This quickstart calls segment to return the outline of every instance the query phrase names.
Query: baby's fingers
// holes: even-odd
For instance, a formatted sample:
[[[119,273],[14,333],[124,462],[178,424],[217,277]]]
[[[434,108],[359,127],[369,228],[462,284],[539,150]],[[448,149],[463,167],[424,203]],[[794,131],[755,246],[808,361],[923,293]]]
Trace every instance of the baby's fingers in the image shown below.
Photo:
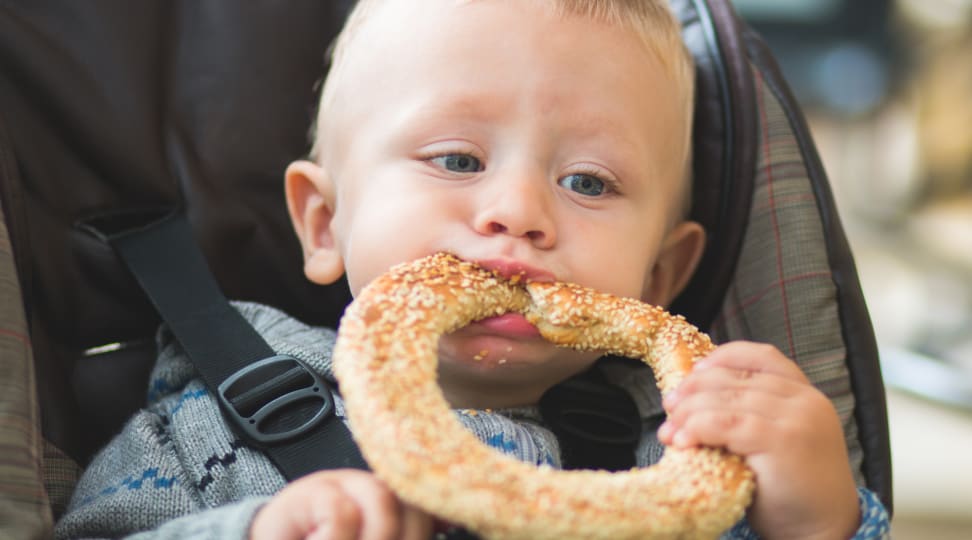
[[[250,538],[254,540],[273,539],[285,539],[322,538],[338,540],[357,538],[362,517],[356,503],[346,495],[340,484],[325,475],[309,475],[288,486],[274,497],[257,513],[251,526]]]
[[[389,488],[370,473],[356,470],[333,470],[314,473],[296,480],[271,499],[265,507],[258,512],[251,527],[251,538],[255,540],[269,539],[354,540],[424,540],[431,535],[432,523],[430,516],[402,503]]]
[[[673,391],[665,395],[663,402],[665,408],[670,414],[682,401],[698,394],[717,394],[722,401],[713,405],[718,406],[735,403],[750,393],[756,393],[783,400],[802,390],[805,384],[777,374],[737,369],[714,364],[708,364],[693,372]]]
[[[774,375],[806,384],[807,379],[796,363],[787,357],[774,346],[760,343],[741,341],[734,341],[718,347],[696,365],[695,370],[702,370],[712,367],[720,367],[735,370],[741,373]]]
[[[766,443],[765,435],[772,429],[775,419],[773,408],[778,406],[777,400],[768,395],[757,393],[737,393],[731,390],[695,394],[685,399],[673,410],[658,431],[659,440],[667,445],[683,448],[700,445],[725,447],[736,454],[749,455],[764,451]]]

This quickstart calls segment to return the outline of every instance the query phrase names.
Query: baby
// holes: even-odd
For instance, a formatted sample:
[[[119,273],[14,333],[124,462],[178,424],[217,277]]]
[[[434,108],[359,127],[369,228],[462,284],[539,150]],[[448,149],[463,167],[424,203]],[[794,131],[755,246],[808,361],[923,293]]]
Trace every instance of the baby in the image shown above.
[[[322,285],[346,276],[353,294],[393,265],[445,250],[507,276],[572,282],[610,293],[666,306],[686,284],[698,261],[706,238],[700,225],[686,219],[690,196],[690,138],[694,72],[676,23],[663,0],[361,0],[338,41],[332,68],[322,94],[313,159],[292,163],[286,173],[287,204],[304,253],[306,278]],[[116,535],[148,529],[162,535],[217,535],[221,537],[351,539],[428,538],[436,525],[433,517],[403,503],[371,473],[353,470],[320,471],[286,484],[262,454],[240,444],[221,421],[216,403],[164,331],[155,377],[173,391],[153,400],[90,466],[58,531],[58,535]],[[739,342],[717,348],[664,402],[667,419],[657,432],[658,441],[674,446],[721,445],[743,456],[756,475],[757,491],[746,520],[730,533],[771,538],[847,538],[861,533],[862,511],[878,505],[872,494],[855,486],[838,417],[829,400],[813,387],[794,363],[771,346]],[[552,346],[519,314],[481,320],[441,339],[439,384],[453,408],[500,411],[465,419],[478,435],[487,431],[479,422],[493,422],[500,433],[516,433],[533,448],[518,457],[558,465],[557,444],[533,412],[544,391],[593,365],[599,355]],[[333,332],[307,327],[266,306],[239,305],[243,313],[273,346],[327,372]],[[167,497],[105,491],[113,476],[138,473],[118,470],[123,456],[136,455],[140,462],[155,463],[151,479],[172,478]],[[221,467],[197,465],[189,456],[218,457]],[[658,454],[639,447],[639,465],[646,466]],[[653,386],[650,372],[641,369],[637,384]],[[155,505],[139,515],[140,505]]]

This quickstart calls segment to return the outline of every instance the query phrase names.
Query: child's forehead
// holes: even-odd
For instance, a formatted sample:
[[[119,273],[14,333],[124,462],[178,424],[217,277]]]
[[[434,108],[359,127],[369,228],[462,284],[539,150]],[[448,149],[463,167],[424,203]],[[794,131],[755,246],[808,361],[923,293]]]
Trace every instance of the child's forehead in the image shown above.
[[[570,93],[571,87],[605,85],[609,87],[636,81],[648,87],[656,87],[672,79],[633,31],[622,31],[603,21],[589,25],[587,18],[565,17],[549,8],[556,0],[423,0],[421,9],[404,0],[383,0],[384,13],[370,12],[375,26],[362,32],[347,59],[348,66],[334,75],[347,81],[328,81],[334,86],[348,85],[354,93],[376,84],[387,86],[401,85],[400,91],[384,97],[399,97],[408,88],[436,95],[429,105],[433,107],[443,98],[450,97],[473,114],[496,90],[514,92],[536,87],[536,94],[554,98]],[[624,65],[634,68],[619,74],[617,66],[626,63],[623,59],[637,59]],[[445,9],[431,9],[435,3]]]
[[[337,41],[332,66],[339,66],[353,49],[374,48],[378,42],[386,45],[381,54],[393,58],[414,47],[425,38],[443,37],[457,44],[480,44],[484,47],[502,46],[509,33],[468,32],[463,34],[450,33],[449,24],[439,26],[426,24],[429,20],[442,20],[444,15],[452,15],[459,18],[476,19],[484,10],[505,12],[534,28],[542,26],[554,33],[558,31],[558,21],[609,26],[615,31],[633,36],[669,71],[679,86],[684,86],[691,94],[692,61],[682,43],[680,26],[668,6],[667,0],[372,0],[360,0]],[[591,38],[585,32],[574,37],[581,45]]]
[[[353,41],[355,35],[365,29],[384,24],[409,32],[409,27],[437,14],[450,11],[473,14],[478,8],[504,9],[511,12],[528,13],[544,12],[562,18],[582,17],[593,22],[615,25],[642,35],[646,42],[656,41],[658,27],[671,26],[664,23],[672,21],[666,9],[647,9],[643,7],[664,4],[664,0],[643,0],[633,2],[629,0],[420,0],[361,0],[344,31],[346,41]],[[503,36],[489,35],[466,35],[463,39],[499,41]],[[541,23],[541,19],[531,17],[526,20]],[[543,23],[549,23],[551,19],[544,18]]]
[[[669,63],[660,52],[658,40],[633,21],[575,8],[568,10],[565,6],[578,4],[577,0],[421,0],[365,0],[371,4],[350,22],[334,59],[337,66],[350,57],[350,62],[368,62],[373,65],[402,62],[420,62],[424,59],[415,52],[427,50],[443,58],[459,56],[457,51],[481,48],[502,48],[512,43],[530,50],[547,47],[547,38],[554,38],[569,33],[574,48],[582,50],[589,45],[598,46],[605,39],[596,37],[588,29],[589,25],[611,28],[611,33],[629,37],[624,47],[648,51],[663,64]],[[530,41],[518,40],[517,31],[531,33],[544,32],[543,39]],[[499,28],[486,22],[504,18],[515,23],[515,28]],[[620,3],[621,0],[589,0],[599,4]]]
[[[617,92],[607,87],[602,105],[628,107],[629,113],[651,107],[650,115],[662,103],[669,111],[685,109],[678,96],[685,87],[632,27],[618,27],[618,23],[590,13],[565,11],[560,5],[567,3],[580,4],[578,0],[362,0],[362,12],[353,14],[333,69],[326,82],[319,115],[315,157],[335,136],[343,139],[360,128],[359,120],[374,116],[378,108],[390,112],[381,120],[387,124],[391,115],[405,121],[403,102],[416,96],[432,109],[447,105],[454,111],[459,104],[466,120],[497,95],[523,95],[530,81],[508,76],[516,71],[509,68],[510,62],[538,68],[526,75],[539,90],[529,96],[562,98],[572,85],[594,85],[599,75],[602,81],[641,81],[638,89],[648,91],[616,100]],[[643,62],[623,73],[603,69],[635,49],[641,52]],[[588,99],[572,110],[574,118],[588,117],[587,126],[594,126],[602,107]],[[689,131],[681,127],[688,121],[661,122],[654,117],[643,125],[668,124],[675,134]],[[664,99],[650,100],[660,81],[659,76],[667,80]],[[546,53],[559,43],[566,54],[561,59]],[[575,67],[574,77],[565,77],[559,62]],[[480,54],[480,50],[514,50],[512,55]],[[376,91],[373,86],[394,87],[401,82],[398,92]],[[508,26],[487,25],[483,20],[508,21]],[[597,49],[603,41],[613,41],[613,48]],[[601,127],[589,127],[594,132],[617,131]],[[588,0],[600,4],[624,0]],[[452,66],[445,75],[437,66]],[[505,94],[502,82],[510,85]]]

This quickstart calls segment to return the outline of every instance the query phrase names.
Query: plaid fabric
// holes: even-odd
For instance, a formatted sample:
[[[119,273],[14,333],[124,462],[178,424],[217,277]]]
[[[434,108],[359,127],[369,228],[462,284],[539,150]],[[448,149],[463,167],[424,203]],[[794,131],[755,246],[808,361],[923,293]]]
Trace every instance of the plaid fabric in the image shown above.
[[[65,512],[73,492],[83,471],[76,462],[56,446],[43,439],[43,481],[55,521]]]
[[[13,255],[2,207],[0,207],[0,537],[26,539],[50,537],[52,519],[41,477],[41,439],[32,354]]]
[[[852,464],[858,484],[863,485],[862,453],[853,412],[855,403],[852,392],[838,310],[835,284],[832,280],[816,198],[793,131],[778,99],[764,82],[760,73],[754,70],[759,116],[759,146],[754,194],[748,227],[735,273],[719,316],[711,328],[713,338],[720,342],[743,339],[756,340],[772,344],[798,363],[812,382],[832,400],[842,421]]]

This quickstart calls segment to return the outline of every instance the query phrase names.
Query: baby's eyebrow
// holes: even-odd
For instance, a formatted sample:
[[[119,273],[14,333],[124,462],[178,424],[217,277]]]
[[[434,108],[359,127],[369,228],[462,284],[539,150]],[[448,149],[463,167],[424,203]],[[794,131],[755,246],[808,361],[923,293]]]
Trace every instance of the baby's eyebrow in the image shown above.
[[[483,92],[465,92],[453,95],[447,93],[432,95],[405,108],[417,121],[426,118],[431,119],[441,117],[455,117],[467,120],[487,122],[495,119],[507,109],[497,95],[493,95]]]

